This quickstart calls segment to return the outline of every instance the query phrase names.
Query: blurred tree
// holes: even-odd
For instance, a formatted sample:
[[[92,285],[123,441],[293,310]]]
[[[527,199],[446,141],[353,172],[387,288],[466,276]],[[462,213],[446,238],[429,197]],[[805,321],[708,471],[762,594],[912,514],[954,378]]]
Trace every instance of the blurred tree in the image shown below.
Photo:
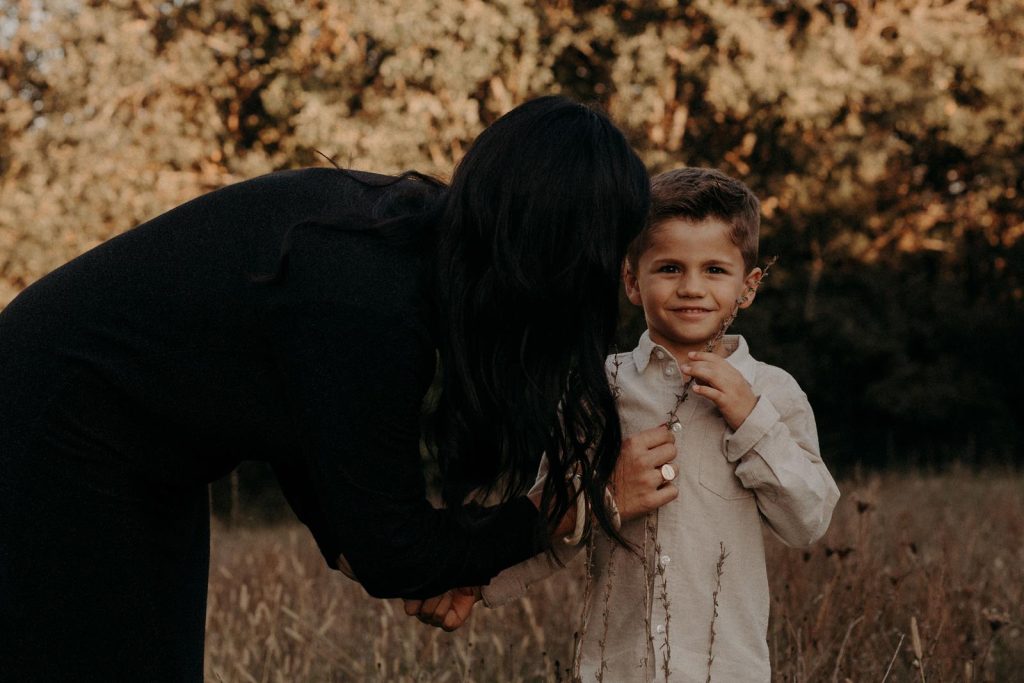
[[[445,177],[483,126],[525,99],[555,91],[601,103],[621,123],[654,172],[684,164],[716,166],[750,184],[763,200],[763,251],[783,257],[758,305],[739,320],[759,355],[791,369],[812,395],[828,450],[840,462],[1020,455],[1024,441],[1017,424],[1024,407],[1016,389],[1024,378],[1016,347],[1024,321],[1021,244],[1024,227],[1024,6],[1016,0],[882,0],[870,4],[831,0],[543,0],[395,0],[292,3],[284,0],[113,0],[19,0],[0,9],[0,307],[33,280],[86,249],[206,190],[276,169],[320,163],[318,149],[343,164],[392,173],[411,167]],[[624,319],[621,344],[631,344],[641,324],[635,314]]]

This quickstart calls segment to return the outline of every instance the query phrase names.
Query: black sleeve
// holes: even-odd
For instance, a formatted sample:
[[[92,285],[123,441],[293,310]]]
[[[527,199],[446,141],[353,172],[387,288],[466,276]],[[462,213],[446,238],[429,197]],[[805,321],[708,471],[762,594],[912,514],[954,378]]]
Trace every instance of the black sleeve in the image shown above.
[[[421,399],[434,371],[434,349],[424,324],[409,310],[386,297],[374,300],[350,293],[334,296],[321,291],[315,297],[283,297],[274,308],[271,317],[272,350],[287,388],[287,398],[300,438],[293,460],[276,467],[292,506],[311,530],[331,567],[342,552],[365,589],[376,597],[430,597],[453,587],[486,584],[497,572],[538,552],[535,541],[536,508],[524,497],[494,510],[473,526],[462,524],[450,510],[436,510],[427,502],[419,452]]]

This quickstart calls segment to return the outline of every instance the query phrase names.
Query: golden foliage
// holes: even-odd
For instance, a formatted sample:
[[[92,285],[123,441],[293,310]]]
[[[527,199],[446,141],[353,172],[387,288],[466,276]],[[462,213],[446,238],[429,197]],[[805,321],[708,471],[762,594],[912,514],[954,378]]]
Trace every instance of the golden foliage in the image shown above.
[[[626,129],[654,171],[685,163],[713,165],[746,179],[764,199],[768,233],[790,232],[821,254],[874,260],[899,251],[935,250],[954,254],[967,233],[980,233],[992,244],[1010,245],[1024,233],[1024,190],[1019,162],[1024,149],[1024,6],[1015,0],[937,2],[920,0],[850,3],[622,0],[608,4],[555,0],[397,0],[290,3],[279,0],[172,0],[168,2],[24,2],[7,5],[0,16],[0,307],[26,285],[74,255],[195,195],[232,181],[287,167],[318,163],[317,148],[344,164],[391,173],[410,168],[446,176],[484,125],[525,99],[555,91],[601,102]]]

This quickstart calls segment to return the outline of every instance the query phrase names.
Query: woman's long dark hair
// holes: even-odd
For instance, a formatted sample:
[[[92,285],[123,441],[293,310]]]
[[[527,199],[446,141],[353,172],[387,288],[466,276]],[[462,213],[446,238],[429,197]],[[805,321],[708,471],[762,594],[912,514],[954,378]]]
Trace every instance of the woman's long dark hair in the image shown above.
[[[502,501],[522,494],[533,484],[540,455],[546,453],[549,469],[540,504],[548,523],[537,529],[543,543],[576,499],[565,480],[578,473],[600,526],[621,542],[602,497],[622,445],[620,425],[604,364],[616,330],[619,275],[626,248],[643,226],[649,206],[649,181],[646,169],[615,125],[601,112],[559,96],[531,100],[501,117],[478,137],[458,166],[447,190],[436,180],[411,171],[389,180],[338,169],[364,185],[386,188],[367,216],[346,216],[329,224],[304,222],[287,228],[274,272],[256,279],[269,284],[287,276],[289,246],[300,229],[363,229],[391,240],[422,245],[432,239],[437,252],[424,285],[434,290],[441,363],[441,395],[435,412],[426,419],[425,441],[440,465],[444,503],[459,510],[471,492],[500,494]]]
[[[604,363],[615,333],[620,268],[627,245],[643,226],[650,199],[647,171],[622,134],[603,113],[561,97],[545,97],[522,104],[495,122],[478,137],[455,171],[437,225],[437,286],[443,384],[433,444],[441,469],[444,499],[449,506],[459,506],[473,488],[499,492],[504,500],[521,494],[532,484],[540,453],[547,455],[549,471],[541,502],[553,527],[575,501],[565,479],[578,472],[601,527],[618,540],[602,497],[622,444],[620,426]]]

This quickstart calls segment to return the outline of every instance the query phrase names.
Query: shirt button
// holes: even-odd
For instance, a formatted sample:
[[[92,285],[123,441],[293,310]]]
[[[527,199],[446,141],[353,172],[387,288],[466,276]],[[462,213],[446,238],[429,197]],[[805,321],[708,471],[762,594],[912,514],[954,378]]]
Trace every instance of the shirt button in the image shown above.
[[[678,433],[682,431],[682,425],[679,421],[672,423],[671,430],[674,432]]]
[[[664,369],[664,374],[667,376],[672,376],[674,375],[676,371],[674,366],[672,365],[666,365]]]
[[[656,632],[659,634],[663,634],[665,632],[665,628],[663,624],[658,624],[656,628]]]
[[[665,359],[666,355],[664,351],[658,349],[653,353],[655,353],[655,357],[660,360],[661,360]]]
[[[666,554],[665,554],[660,557],[660,563],[663,568],[668,566],[671,560],[670,556]]]

